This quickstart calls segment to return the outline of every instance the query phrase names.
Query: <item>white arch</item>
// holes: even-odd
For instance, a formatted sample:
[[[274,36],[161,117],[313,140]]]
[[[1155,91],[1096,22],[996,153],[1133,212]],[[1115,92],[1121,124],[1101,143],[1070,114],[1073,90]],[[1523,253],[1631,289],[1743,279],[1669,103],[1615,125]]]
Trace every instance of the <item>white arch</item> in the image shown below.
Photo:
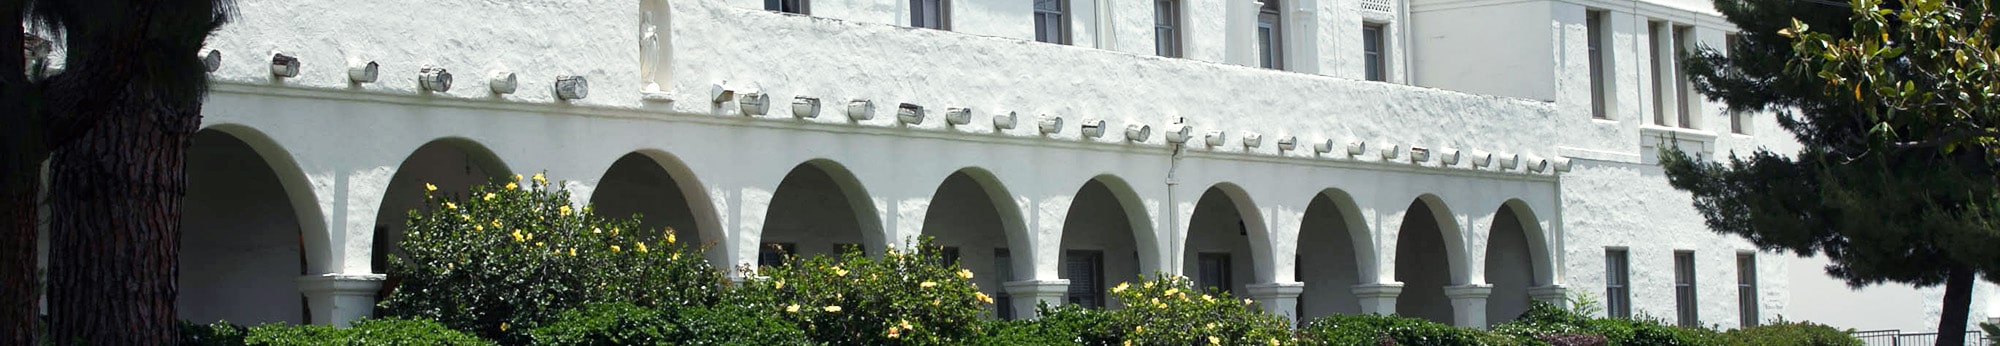
[[[1355,260],[1357,277],[1366,280],[1376,277],[1380,273],[1379,256],[1374,236],[1370,231],[1364,216],[1355,200],[1345,191],[1335,188],[1326,188],[1313,196],[1318,197],[1322,196],[1333,202],[1332,206],[1344,222],[1343,226],[1353,245],[1353,249],[1345,249],[1353,252]],[[1301,243],[1309,230],[1301,229],[1298,235]],[[1312,205],[1310,198],[1305,205]],[[1309,209],[1305,213],[1311,213],[1315,210]]]
[[[300,229],[304,252],[306,256],[306,269],[309,274],[335,273],[341,260],[331,258],[331,235],[321,210],[316,207],[320,204],[304,172],[289,152],[264,133],[246,125],[234,124],[216,124],[207,126],[200,131],[216,131],[232,137],[244,143],[260,156],[277,178],[296,216]]]
[[[1521,229],[1526,237],[1533,275],[1531,284],[1535,286],[1549,285],[1554,282],[1554,261],[1549,246],[1548,237],[1541,225],[1541,220],[1529,204],[1519,198],[1513,198],[1503,203],[1501,208],[1496,208],[1496,212],[1502,208],[1512,211],[1519,222]],[[1499,225],[1489,225],[1489,230]]]
[[[1471,269],[1468,260],[1463,232],[1455,216],[1443,199],[1435,194],[1426,193],[1417,197],[1417,202],[1423,203],[1429,210],[1435,220],[1446,249],[1447,261],[1452,285],[1464,285],[1472,282]],[[1399,259],[1406,254],[1398,254]],[[1403,236],[1399,231],[1398,237]]]
[[[854,174],[843,165],[830,159],[818,158],[808,160],[794,167],[791,172],[786,174],[785,178],[789,178],[800,169],[809,168],[819,170],[831,179],[844,200],[848,203],[864,242],[863,247],[872,255],[887,249],[881,247],[890,243],[874,203],[867,190]],[[779,191],[774,186],[773,196]],[[761,238],[765,232],[759,232]],[[784,178],[780,179],[781,185]]]
[[[677,156],[660,149],[647,148],[634,151],[626,155],[636,154],[642,156],[665,171],[674,183],[674,187],[681,193],[701,240],[718,245],[705,251],[704,255],[712,263],[720,264],[728,263],[726,251],[721,244],[728,244],[730,232],[722,225],[716,205],[698,177],[686,163]],[[600,181],[611,173],[616,161],[626,156],[621,155],[613,158],[613,163],[605,165],[606,170],[599,174]]]

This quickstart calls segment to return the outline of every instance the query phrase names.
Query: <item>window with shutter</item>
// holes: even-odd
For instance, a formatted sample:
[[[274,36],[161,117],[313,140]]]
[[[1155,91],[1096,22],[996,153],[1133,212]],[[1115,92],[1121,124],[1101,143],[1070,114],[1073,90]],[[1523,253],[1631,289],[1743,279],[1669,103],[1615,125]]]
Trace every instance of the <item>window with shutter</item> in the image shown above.
[[[1232,280],[1230,253],[1200,253],[1198,259],[1198,288],[1204,291],[1230,292]]]
[[[1103,307],[1104,303],[1102,279],[1102,251],[1073,250],[1068,252],[1064,270],[1069,281],[1067,296],[1070,303],[1087,307]]]

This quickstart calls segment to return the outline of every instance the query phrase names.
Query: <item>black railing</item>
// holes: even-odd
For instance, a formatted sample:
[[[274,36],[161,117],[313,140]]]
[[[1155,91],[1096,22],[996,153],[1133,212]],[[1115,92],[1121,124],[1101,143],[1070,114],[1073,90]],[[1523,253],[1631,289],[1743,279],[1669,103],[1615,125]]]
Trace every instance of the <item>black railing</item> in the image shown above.
[[[1922,346],[1935,345],[1937,333],[1931,332],[1904,333],[1900,330],[1881,330],[1859,331],[1850,334],[1860,339],[1868,346]],[[1968,330],[1965,336],[1965,346],[1987,346],[1991,341],[1987,340],[1983,332],[1978,330]]]

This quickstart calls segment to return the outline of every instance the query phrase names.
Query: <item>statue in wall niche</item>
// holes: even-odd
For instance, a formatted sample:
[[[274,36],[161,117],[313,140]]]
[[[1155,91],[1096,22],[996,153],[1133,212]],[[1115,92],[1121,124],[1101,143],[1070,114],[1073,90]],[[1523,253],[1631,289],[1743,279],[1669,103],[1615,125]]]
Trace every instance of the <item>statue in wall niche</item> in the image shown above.
[[[660,45],[659,27],[664,21],[664,11],[650,10],[643,11],[640,25],[641,77],[644,82],[642,92],[655,93],[662,92],[659,82],[662,78],[658,78],[665,72],[659,71],[664,67],[659,63],[662,52]]]

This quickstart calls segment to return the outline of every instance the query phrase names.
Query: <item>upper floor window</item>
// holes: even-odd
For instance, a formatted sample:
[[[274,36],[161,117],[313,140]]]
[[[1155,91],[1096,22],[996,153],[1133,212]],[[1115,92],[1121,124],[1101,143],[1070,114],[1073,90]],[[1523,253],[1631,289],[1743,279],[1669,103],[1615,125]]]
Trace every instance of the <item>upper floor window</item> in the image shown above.
[[[1741,134],[1748,134],[1748,127],[1746,123],[1748,116],[1745,111],[1737,110],[1732,107],[1728,112],[1730,133]],[[1739,43],[1740,37],[1735,34],[1729,34],[1725,36],[1725,52],[1733,52],[1733,50]]]
[[[1692,42],[1694,30],[1693,26],[1675,25],[1672,32],[1674,56],[1668,57],[1674,66],[1674,91],[1676,95],[1675,101],[1677,113],[1678,126],[1684,128],[1694,128],[1697,114],[1693,103],[1696,99],[1690,96],[1695,92],[1692,86],[1690,76],[1682,67],[1678,65],[1679,59],[1690,55],[1690,50],[1694,48]]]
[[[1259,55],[1260,66],[1272,69],[1283,69],[1285,65],[1282,44],[1284,38],[1282,18],[1279,4],[1279,0],[1264,0],[1258,15],[1257,26],[1256,48]]]
[[[1034,20],[1036,40],[1042,42],[1062,44],[1070,44],[1068,19],[1069,15],[1069,0],[1034,0]]]
[[[1154,25],[1156,45],[1156,54],[1165,57],[1183,57],[1178,23],[1181,13],[1181,4],[1179,0],[1155,0],[1155,21]]]
[[[911,0],[911,26],[915,27],[945,30],[949,30],[949,0]]]
[[[1609,119],[1609,112],[1607,90],[1609,86],[1605,72],[1605,53],[1603,48],[1606,19],[1606,12],[1601,10],[1586,10],[1586,40],[1590,87],[1592,117],[1599,119]]]
[[[800,14],[809,14],[809,0],[764,0],[765,8],[767,10],[787,13]]]
[[[1660,21],[1650,21],[1648,25],[1648,39],[1649,55],[1651,63],[1651,77],[1654,125],[1667,126],[1667,101],[1666,97],[1668,88],[1663,78],[1670,72],[1671,60],[1663,55],[1662,47],[1668,34],[1664,28],[1666,24]]]
[[[1386,56],[1384,48],[1384,25],[1377,23],[1365,23],[1362,29],[1365,78],[1371,81],[1386,81],[1387,76],[1386,65]]]

